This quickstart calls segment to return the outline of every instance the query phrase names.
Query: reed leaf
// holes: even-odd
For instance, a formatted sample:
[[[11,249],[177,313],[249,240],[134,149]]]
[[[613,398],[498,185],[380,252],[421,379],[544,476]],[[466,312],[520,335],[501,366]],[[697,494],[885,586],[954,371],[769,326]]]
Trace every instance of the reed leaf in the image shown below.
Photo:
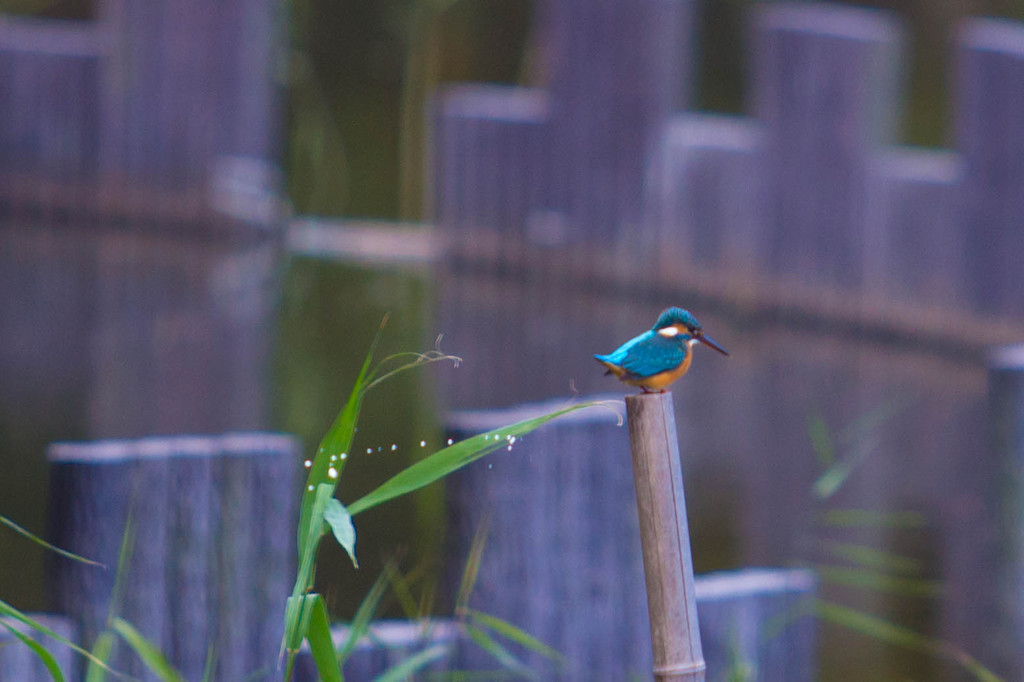
[[[338,664],[342,666],[354,650],[359,641],[367,632],[381,600],[386,593],[389,582],[389,574],[396,570],[393,563],[388,563],[384,568],[362,600],[348,629],[348,638],[337,653]]]
[[[0,616],[7,617],[19,622],[34,630],[43,634],[69,647],[105,670],[110,671],[110,669],[103,660],[71,641],[4,601],[0,599]]]
[[[941,596],[942,586],[940,582],[930,580],[896,577],[867,570],[850,568],[839,568],[827,566],[817,566],[816,571],[822,580],[834,584],[870,590],[903,596],[928,598]]]
[[[105,664],[112,656],[117,641],[114,632],[107,630],[98,635],[93,645],[92,651],[90,655],[90,661],[86,673],[86,682],[103,682],[106,678],[106,672],[114,672]]]
[[[0,623],[16,638],[31,650],[41,661],[46,668],[52,680],[56,682],[64,682],[64,675],[59,665],[53,655],[41,644],[19,630],[5,620],[0,620]]]
[[[427,648],[413,655],[376,677],[374,682],[403,682],[411,678],[415,673],[419,672],[429,665],[445,658],[450,654],[450,648],[444,645],[439,644]]]
[[[824,620],[861,633],[879,641],[932,655],[944,657],[955,662],[980,682],[1003,682],[1003,680],[971,656],[951,643],[931,638],[889,621],[834,603],[818,600],[815,609],[818,616]]]
[[[927,525],[927,519],[922,513],[913,511],[886,512],[867,509],[831,509],[822,513],[819,518],[819,522],[823,525],[837,527],[906,529],[921,528]]]
[[[324,520],[331,529],[335,538],[348,554],[355,568],[359,568],[355,550],[356,540],[356,533],[350,515],[343,505],[335,498],[331,497],[328,502],[323,515]]]
[[[111,624],[112,629],[123,638],[151,672],[165,682],[184,682],[184,678],[170,663],[155,644],[150,641],[129,623],[120,618],[114,618]]]
[[[518,643],[528,649],[557,662],[565,662],[565,658],[561,653],[523,630],[506,621],[491,615],[471,609],[467,609],[466,613],[474,622]]]
[[[506,669],[514,671],[531,680],[538,679],[535,673],[503,646],[484,631],[469,624],[463,625],[467,634],[474,643],[478,645]]]
[[[864,545],[831,541],[822,541],[821,545],[823,549],[834,556],[847,561],[858,564],[862,567],[882,571],[892,571],[907,574],[915,574],[920,572],[922,564],[919,560],[909,557],[888,552]]]
[[[570,406],[539,417],[523,421],[463,440],[440,450],[413,464],[397,474],[376,489],[347,506],[352,517],[385,502],[420,489],[469,464],[497,450],[511,447],[515,440],[556,418],[577,410],[604,405],[600,400]]]
[[[320,595],[309,595],[313,597],[305,636],[309,643],[311,652],[320,678],[323,682],[342,682],[343,678],[334,648],[330,628],[330,621],[324,601]]]
[[[53,552],[70,559],[83,563],[100,567],[105,567],[103,564],[86,558],[63,549],[51,544],[40,538],[5,516],[0,515],[0,524],[4,525],[35,543]]]

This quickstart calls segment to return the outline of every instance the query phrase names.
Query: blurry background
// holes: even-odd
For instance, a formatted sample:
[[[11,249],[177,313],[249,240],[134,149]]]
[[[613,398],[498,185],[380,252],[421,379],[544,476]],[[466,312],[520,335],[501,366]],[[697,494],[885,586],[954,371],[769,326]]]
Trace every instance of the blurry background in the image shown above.
[[[212,10],[203,3],[0,2],[0,30],[4,192],[0,222],[0,512],[41,533],[46,529],[45,445],[54,440],[271,427],[300,435],[309,452],[343,401],[382,312],[393,311],[382,353],[426,349],[443,332],[443,350],[465,357],[462,368],[401,379],[374,394],[365,408],[358,449],[397,446],[399,454],[349,467],[339,497],[348,500],[417,455],[419,440],[442,443],[437,395],[451,408],[501,407],[523,401],[617,389],[589,360],[648,327],[667,304],[690,307],[733,358],[701,356],[677,393],[697,571],[822,561],[821,546],[855,539],[918,562],[917,578],[945,586],[942,599],[867,592],[837,580],[828,593],[935,637],[950,639],[997,668],[1008,655],[994,570],[1002,543],[997,472],[979,445],[987,442],[985,348],[1022,339],[1017,274],[983,287],[968,276],[991,261],[960,259],[981,236],[953,220],[963,169],[951,156],[901,157],[874,175],[874,144],[964,149],[977,129],[1004,115],[1000,138],[1012,152],[1021,137],[1019,66],[1005,67],[1006,106],[957,135],[956,107],[990,95],[954,88],[958,22],[970,15],[1024,19],[1020,0],[863,3],[893,13],[823,17],[825,39],[853,37],[852,85],[838,84],[828,66],[811,87],[770,70],[771,53],[795,73],[810,57],[831,65],[829,54],[757,44],[751,18],[765,3],[715,1],[687,4],[677,40],[665,30],[639,58],[630,50],[646,36],[520,0],[239,2]],[[506,91],[433,97],[444,85],[471,81],[541,88],[574,96],[610,99],[581,130],[602,132],[634,114],[601,87],[603,58],[584,37],[566,52],[592,58],[597,78],[574,90],[558,39],[594,30],[633,68],[618,79],[678,84],[675,107],[734,116],[686,121],[647,146],[685,151],[643,177],[644,218],[589,208],[590,192],[552,170],[553,196],[535,197],[530,163],[553,163],[529,132],[564,114],[554,102]],[[749,191],[748,156],[761,153],[746,117],[776,122],[815,103],[815,87],[844,105],[779,133],[779,148],[805,137],[837,156],[811,159],[828,169],[855,157],[852,183],[869,196],[866,223],[892,226],[894,236],[866,237],[852,266],[832,243],[820,247],[843,262],[825,268],[803,249],[808,225],[839,212],[804,210],[799,190],[781,201]],[[321,576],[336,617],[348,617],[384,560],[399,551],[408,565],[440,559],[440,490],[361,518],[361,572],[328,550]],[[963,674],[929,657],[825,629],[822,679],[932,679]],[[43,556],[0,534],[0,595],[22,608],[46,607]],[[916,514],[913,526],[858,529],[856,538],[814,520],[829,507]],[[863,461],[837,499],[815,498],[816,456],[829,447]],[[50,37],[31,21],[44,17],[123,27],[136,43],[89,30]],[[118,76],[64,100],[70,84],[86,82],[108,51],[132,57],[113,61]],[[597,167],[600,155],[569,145],[563,163]],[[774,79],[790,89],[776,106],[754,86]],[[929,210],[957,224],[930,241]],[[21,66],[27,53],[56,59],[52,71]],[[702,166],[701,153],[720,147],[736,157]],[[769,13],[762,30],[798,31]],[[1012,237],[990,247],[1019,261]],[[850,179],[841,179],[808,189],[827,196]],[[679,62],[654,74],[643,70],[664,57]],[[507,123],[525,137],[509,143],[501,126]],[[34,144],[18,143],[42,119]],[[1004,225],[1018,220],[1008,199]],[[916,255],[933,269],[912,270]],[[679,181],[680,197],[662,188]]]

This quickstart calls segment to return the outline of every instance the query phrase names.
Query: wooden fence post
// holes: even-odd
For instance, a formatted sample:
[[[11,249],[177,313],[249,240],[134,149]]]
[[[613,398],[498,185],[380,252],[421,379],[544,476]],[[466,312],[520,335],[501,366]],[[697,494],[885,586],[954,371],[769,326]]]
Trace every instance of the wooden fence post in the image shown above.
[[[705,667],[698,624],[693,572],[672,395],[667,393],[629,395],[625,398],[630,435],[651,630],[654,661],[655,681],[702,682],[705,678]]]
[[[999,616],[1005,636],[995,655],[1002,659],[1007,670],[1016,673],[1008,675],[1008,679],[1019,679],[1024,667],[1024,659],[1019,644],[1024,634],[1024,343],[997,349],[989,357],[989,394],[988,401],[990,440],[994,465],[1001,469],[1002,491],[1002,526],[999,530],[999,545],[1002,549],[998,574]]]
[[[766,194],[761,209],[766,214],[767,254],[773,273],[794,276],[809,285],[825,284],[856,289],[861,283],[864,212],[868,164],[872,154],[894,138],[898,109],[897,102],[900,32],[892,15],[864,9],[812,3],[765,3],[755,7],[752,16],[751,85],[754,114],[765,130],[763,176]]]
[[[512,650],[544,680],[624,680],[651,669],[648,611],[642,594],[643,572],[626,431],[607,410],[589,409],[566,415],[511,443],[511,451],[495,453],[447,478],[449,534],[445,549],[444,586],[450,597],[457,591],[472,540],[484,518],[488,519],[488,532],[476,584],[469,601],[470,607],[509,621],[560,652],[567,662],[556,671],[543,656],[511,646]],[[460,412],[448,415],[449,434],[457,440],[551,411],[566,404],[555,400],[508,409]],[[493,658],[471,647],[463,661],[471,670],[496,666]]]
[[[713,682],[740,679],[762,682],[812,682],[816,677],[816,622],[811,609],[817,581],[812,571],[800,569],[746,569],[696,576],[695,583],[703,652],[709,666],[708,681]]]
[[[57,558],[53,560],[57,607],[77,622],[86,648],[105,629],[126,522],[131,519],[135,547],[124,569],[122,597],[115,614],[130,622],[163,651],[187,679],[201,679],[210,646],[216,650],[216,679],[243,679],[257,669],[273,678],[283,621],[283,607],[292,582],[298,485],[299,446],[293,438],[277,434],[239,433],[235,434],[53,444],[48,453],[52,468],[51,522],[57,545],[106,565],[105,569]],[[113,668],[149,680],[148,673],[136,657],[121,653],[112,660]]]
[[[1024,270],[1018,255],[1024,247],[1024,235],[1019,228],[1019,220],[1024,210],[1024,169],[1020,163],[1024,150],[1024,51],[1024,25],[1006,20],[970,19],[958,31],[954,74],[956,101],[955,129],[957,146],[962,155],[965,169],[963,203],[964,237],[962,241],[968,260],[967,280],[973,288],[971,304],[982,312],[1018,318],[1024,310]]]

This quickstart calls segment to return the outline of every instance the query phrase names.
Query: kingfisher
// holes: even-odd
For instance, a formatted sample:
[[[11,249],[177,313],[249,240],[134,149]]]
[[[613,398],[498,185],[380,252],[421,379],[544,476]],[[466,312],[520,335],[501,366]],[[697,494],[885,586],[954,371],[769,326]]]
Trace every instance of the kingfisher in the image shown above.
[[[728,352],[711,338],[705,335],[699,322],[689,311],[676,307],[663,310],[652,329],[628,341],[610,354],[593,356],[608,369],[607,374],[613,374],[624,383],[641,388],[644,393],[661,392],[687,372],[692,361],[692,347],[700,342],[729,357]]]

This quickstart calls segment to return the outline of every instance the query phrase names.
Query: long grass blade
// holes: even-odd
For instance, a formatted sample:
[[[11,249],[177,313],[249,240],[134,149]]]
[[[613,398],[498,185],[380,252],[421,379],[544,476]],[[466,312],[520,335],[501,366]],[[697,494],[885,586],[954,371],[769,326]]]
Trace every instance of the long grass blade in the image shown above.
[[[320,539],[324,532],[324,512],[332,499],[334,490],[330,484],[320,484],[317,488],[310,511],[306,538],[292,595],[286,602],[284,631],[279,656],[288,651],[288,665],[289,669],[308,629],[310,610],[313,605],[311,598],[320,596],[307,594],[313,587],[316,554]]]
[[[483,649],[505,668],[516,672],[529,679],[538,679],[536,674],[525,664],[517,658],[503,646],[483,631],[471,625],[465,624],[465,631],[472,641]]]
[[[599,401],[578,404],[535,418],[524,421],[469,438],[442,449],[411,465],[368,494],[348,505],[349,513],[354,516],[380,504],[424,487],[496,450],[511,447],[517,439],[556,418],[577,410],[604,405]]]
[[[915,401],[907,397],[896,397],[888,400],[864,413],[847,425],[837,434],[836,439],[840,447],[845,447],[857,442],[865,435],[875,431],[886,422],[902,413],[912,406]]]
[[[316,454],[312,459],[304,490],[300,508],[300,518],[298,528],[298,550],[300,558],[304,554],[305,544],[310,536],[310,522],[317,490],[320,485],[330,485],[333,492],[344,468],[353,439],[365,392],[364,388],[370,371],[373,355],[380,341],[387,316],[385,316],[372,341],[359,373],[348,398],[332,425],[322,439]]]
[[[956,662],[965,670],[981,682],[1003,682],[1003,680],[967,653],[948,642],[927,637],[909,629],[886,620],[841,605],[819,600],[816,604],[816,613],[822,619],[852,630],[886,643],[929,654],[941,656]]]
[[[864,568],[882,571],[891,571],[909,575],[920,573],[922,566],[922,562],[911,557],[900,555],[864,545],[831,541],[822,541],[821,546],[824,550],[834,556],[849,562],[857,564]]]
[[[565,662],[565,658],[561,653],[523,630],[508,622],[492,615],[467,608],[467,614],[476,624],[487,628],[523,646],[528,649],[557,662]]]
[[[468,602],[474,588],[482,561],[483,553],[489,530],[489,515],[485,515],[476,529],[462,574],[455,604],[455,616],[462,618],[468,606]]]
[[[366,634],[380,602],[387,590],[389,582],[389,573],[396,570],[393,563],[387,563],[384,568],[362,600],[348,629],[348,638],[339,650],[337,656],[339,665],[343,665],[354,650],[361,638]]]
[[[418,605],[408,582],[402,574],[397,570],[389,573],[389,581],[394,595],[405,616],[409,620],[415,620],[419,618],[421,614]]]
[[[814,412],[808,416],[807,428],[813,451],[822,467],[827,468],[833,465],[835,461],[835,448],[827,425],[820,413]]]
[[[828,566],[817,566],[816,571],[821,580],[834,584],[904,596],[929,598],[941,596],[942,592],[941,582],[929,580],[897,577],[866,570],[850,568],[839,568]]]
[[[108,630],[101,633],[95,640],[86,673],[86,682],[103,682],[106,678],[106,672],[114,672],[105,664],[112,657],[117,640],[113,631]]]
[[[105,662],[88,651],[66,638],[4,601],[0,599],[0,616],[8,617],[67,646],[104,669],[110,671]]]
[[[115,618],[112,623],[112,629],[123,638],[151,672],[166,682],[184,682],[184,678],[170,663],[157,646],[145,637],[129,623],[120,618]]]
[[[30,648],[33,652],[41,661],[49,673],[52,680],[56,682],[64,682],[64,675],[59,665],[53,655],[41,644],[23,633],[5,620],[0,620],[1,624],[26,646]]]
[[[839,527],[905,529],[924,528],[927,524],[927,519],[921,512],[907,511],[886,512],[867,509],[831,509],[824,512],[819,518],[821,525]]]
[[[325,604],[320,595],[314,595],[306,637],[309,643],[311,652],[320,678],[323,682],[342,682],[342,673],[333,646],[333,642],[330,629],[330,623]]]
[[[25,537],[31,541],[53,552],[70,559],[83,563],[100,567],[105,567],[103,564],[86,558],[63,549],[49,543],[35,535],[12,520],[0,514],[0,523],[6,526]]]
[[[450,653],[450,648],[444,645],[438,644],[423,650],[406,659],[375,678],[374,682],[403,682],[409,679],[416,673],[421,671],[428,666],[447,657]]]
[[[849,478],[852,473],[858,468],[877,447],[879,439],[873,435],[869,435],[855,445],[852,451],[833,463],[815,482],[812,487],[812,494],[819,499],[827,499],[833,496]]]

